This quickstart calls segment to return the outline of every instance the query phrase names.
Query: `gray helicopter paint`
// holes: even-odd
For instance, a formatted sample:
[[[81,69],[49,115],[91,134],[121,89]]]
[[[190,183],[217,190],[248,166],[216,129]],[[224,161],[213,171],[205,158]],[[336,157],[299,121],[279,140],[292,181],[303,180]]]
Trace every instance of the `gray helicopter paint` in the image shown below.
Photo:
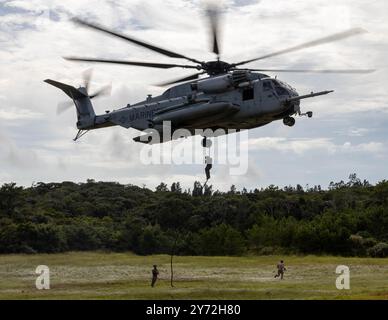
[[[160,110],[180,107],[179,114],[180,118],[191,120],[186,122],[187,127],[192,128],[198,120],[204,122],[201,117],[196,118],[195,113],[197,108],[202,108],[204,112],[198,112],[201,116],[212,118],[213,113],[221,113],[215,122],[206,121],[208,126],[215,127],[223,127],[237,129],[244,128],[246,123],[259,125],[263,123],[263,117],[266,115],[278,114],[285,110],[281,105],[279,98],[273,91],[273,98],[262,97],[262,81],[258,80],[253,80],[246,88],[234,89],[223,93],[211,94],[197,93],[196,100],[207,100],[211,103],[196,103],[190,104],[187,96],[194,95],[190,87],[190,83],[173,87],[160,96],[133,106],[114,111],[107,116],[105,115],[102,122],[109,121],[126,128],[134,128],[140,130],[144,130],[150,127],[150,121],[161,119],[164,121],[170,121],[174,122],[177,112],[173,110],[166,113],[162,116],[154,115]],[[243,101],[243,90],[254,89],[254,98],[249,100]],[[228,106],[224,108],[219,106],[221,102]],[[212,104],[217,105],[217,107],[213,107]],[[95,123],[99,123],[98,119]],[[242,126],[239,125],[243,122]]]
[[[173,129],[182,128],[188,129],[192,132],[196,129],[248,129],[263,126],[273,121],[282,119],[300,111],[299,103],[301,99],[329,93],[325,92],[303,96],[299,97],[296,91],[288,85],[277,80],[260,73],[247,72],[244,76],[238,78],[240,82],[233,82],[232,77],[236,75],[232,72],[224,75],[209,77],[196,82],[189,82],[172,87],[159,96],[147,99],[132,106],[128,105],[123,108],[95,116],[91,102],[84,88],[76,88],[50,80],[45,81],[64,91],[68,96],[72,98],[76,106],[78,118],[77,127],[81,130],[90,130],[119,125],[125,128],[132,128],[142,131],[150,128],[154,128],[162,133],[163,121],[171,121]],[[220,92],[212,92],[215,82],[226,87]],[[203,91],[211,91],[206,93],[192,89],[199,85],[204,87]],[[230,80],[231,86],[224,84],[226,78]],[[206,90],[206,85],[211,82],[210,90]],[[274,86],[278,86],[278,91]]]
[[[265,125],[273,121],[282,119],[285,125],[291,126],[295,125],[295,119],[290,117],[296,114],[312,117],[312,112],[302,114],[300,110],[300,100],[330,93],[327,91],[301,96],[290,86],[276,79],[272,79],[259,71],[284,72],[308,72],[331,73],[335,72],[344,73],[368,73],[374,70],[296,70],[274,69],[246,69],[241,66],[257,61],[340,40],[366,32],[359,27],[263,55],[252,59],[233,63],[229,63],[221,60],[219,37],[219,17],[222,11],[218,6],[208,5],[206,11],[210,24],[209,30],[212,41],[212,52],[217,55],[217,60],[209,61],[201,61],[149,43],[142,40],[76,17],[71,20],[77,24],[120,39],[168,57],[190,61],[190,65],[184,64],[178,64],[77,57],[65,57],[66,60],[73,61],[95,63],[108,63],[164,69],[177,68],[196,69],[196,73],[167,83],[174,84],[189,80],[193,81],[173,86],[161,95],[156,97],[149,97],[144,101],[101,115],[95,116],[90,100],[101,94],[103,89],[90,97],[87,91],[90,76],[86,76],[84,88],[77,89],[51,80],[45,81],[61,89],[72,98],[76,106],[78,118],[77,126],[79,130],[76,139],[81,135],[83,131],[118,125],[127,128],[132,128],[140,130],[151,128],[161,131],[163,127],[162,122],[170,121],[173,129],[179,128],[196,129],[242,129],[253,128]],[[198,80],[202,74],[208,74],[208,78]]]
[[[187,97],[173,98],[166,100],[162,100],[164,96],[155,98],[154,102],[146,104],[142,104],[132,107],[116,111],[111,114],[109,120],[126,128],[132,127],[139,130],[143,130],[149,127],[150,121],[155,120],[157,123],[163,121],[174,121],[178,116],[181,119],[187,119],[186,124],[188,128],[193,128],[190,122],[195,125],[196,120],[200,120],[208,126],[223,127],[238,129],[243,128],[248,124],[253,127],[256,124],[266,123],[271,120],[264,119],[266,115],[270,116],[278,114],[285,110],[275,92],[271,92],[270,98],[262,95],[262,81],[256,80],[249,85],[249,87],[218,94],[198,94],[197,99],[203,100],[208,99],[211,103],[199,103],[189,104]],[[188,91],[189,85],[184,85],[176,90],[172,90],[168,93],[170,97],[174,94],[193,94],[192,90]],[[254,99],[243,101],[243,90],[254,89]],[[199,114],[212,120],[213,113],[220,113],[215,122],[205,121],[200,117],[195,117],[197,109]],[[172,110],[161,115],[155,115],[158,111],[164,109],[168,109]],[[224,107],[220,106],[220,103],[225,103]],[[177,112],[174,107],[179,108]],[[199,109],[203,109],[201,113]]]

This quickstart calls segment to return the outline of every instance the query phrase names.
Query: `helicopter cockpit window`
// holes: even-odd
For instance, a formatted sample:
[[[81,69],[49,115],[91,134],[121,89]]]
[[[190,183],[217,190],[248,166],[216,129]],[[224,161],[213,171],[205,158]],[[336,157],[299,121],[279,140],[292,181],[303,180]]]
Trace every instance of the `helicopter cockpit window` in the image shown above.
[[[263,84],[263,90],[265,91],[269,91],[273,89],[271,84],[270,81],[264,81]]]
[[[278,96],[280,96],[289,95],[289,94],[288,90],[283,87],[278,81],[272,80],[273,84],[275,88],[275,90]]]
[[[280,96],[289,95],[288,91],[285,88],[278,86],[275,87],[276,93]]]

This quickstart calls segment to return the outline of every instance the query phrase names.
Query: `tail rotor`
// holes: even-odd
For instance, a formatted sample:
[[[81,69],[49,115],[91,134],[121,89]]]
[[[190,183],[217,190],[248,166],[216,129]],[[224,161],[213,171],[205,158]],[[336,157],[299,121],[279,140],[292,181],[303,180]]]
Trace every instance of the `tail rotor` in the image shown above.
[[[91,100],[98,97],[109,96],[110,96],[112,90],[112,86],[111,84],[104,86],[95,92],[93,94],[89,95],[90,84],[92,79],[93,71],[92,67],[89,69],[85,70],[82,74],[82,78],[83,80],[82,85],[77,89],[80,91],[85,93],[85,96],[89,97]],[[74,103],[74,99],[72,97],[73,101],[66,101],[58,103],[57,108],[57,115],[60,115],[72,107]]]

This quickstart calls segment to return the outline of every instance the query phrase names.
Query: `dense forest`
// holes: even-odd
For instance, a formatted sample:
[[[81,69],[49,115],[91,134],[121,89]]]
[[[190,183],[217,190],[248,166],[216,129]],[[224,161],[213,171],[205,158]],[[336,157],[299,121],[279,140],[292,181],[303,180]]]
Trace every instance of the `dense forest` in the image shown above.
[[[238,191],[233,185],[229,192],[213,191],[211,186],[202,186],[199,182],[195,182],[192,190],[183,190],[178,182],[168,186],[162,182],[154,191],[136,186],[90,180],[85,183],[37,183],[26,189],[13,183],[2,185],[0,189],[0,253],[47,253],[90,250],[131,251],[143,255],[158,253],[170,253],[173,247],[176,254],[187,255],[232,255],[255,254],[324,254],[388,257],[388,181],[383,181],[374,186],[352,174],[347,182],[331,183],[327,191],[318,186],[312,188],[299,186],[280,188],[273,186],[260,189]]]

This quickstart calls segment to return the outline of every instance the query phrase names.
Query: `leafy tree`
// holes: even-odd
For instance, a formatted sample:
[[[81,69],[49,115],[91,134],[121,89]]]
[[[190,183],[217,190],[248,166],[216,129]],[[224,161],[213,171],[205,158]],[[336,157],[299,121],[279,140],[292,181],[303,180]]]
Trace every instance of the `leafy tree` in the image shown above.
[[[23,188],[22,187],[18,187],[17,188],[16,183],[11,183],[7,184],[4,184],[0,189],[0,214],[2,213],[6,215],[11,215],[15,209],[21,202]]]
[[[60,183],[37,183],[28,188],[22,188],[13,183],[0,185],[0,253],[13,253],[58,252],[72,250],[95,250],[132,251],[139,254],[170,253],[173,246],[175,254],[238,255],[250,251],[260,254],[280,252],[326,254],[384,256],[388,239],[388,182],[384,180],[374,185],[351,174],[348,182],[331,182],[328,191],[319,186],[303,189],[300,185],[281,188],[273,185],[252,191],[238,192],[234,186],[226,193],[196,181],[193,189],[183,192],[179,182],[172,183],[170,192],[165,183],[161,183],[154,192],[146,188],[110,182],[97,182],[90,179],[85,183],[64,182]]]
[[[175,181],[171,186],[171,192],[178,193],[182,193],[182,189],[179,182],[175,183]]]
[[[372,256],[373,257],[385,258],[388,257],[388,243],[385,243],[381,242],[372,247],[373,248],[368,249],[368,255]]]
[[[203,188],[200,182],[196,181],[195,180],[193,189],[192,194],[194,196],[202,196],[203,194]]]
[[[197,253],[203,255],[241,255],[245,250],[245,242],[241,234],[236,230],[230,226],[222,224],[208,229],[201,230],[197,238],[197,246],[198,250]]]
[[[173,241],[170,239],[168,239],[161,229],[159,225],[153,226],[149,225],[144,228],[142,233],[139,238],[139,247],[137,253],[145,255],[157,253],[168,253],[170,245],[169,241]]]
[[[162,182],[163,183],[161,183],[156,187],[156,191],[159,192],[166,192],[170,191],[168,189],[167,184],[166,184]]]

